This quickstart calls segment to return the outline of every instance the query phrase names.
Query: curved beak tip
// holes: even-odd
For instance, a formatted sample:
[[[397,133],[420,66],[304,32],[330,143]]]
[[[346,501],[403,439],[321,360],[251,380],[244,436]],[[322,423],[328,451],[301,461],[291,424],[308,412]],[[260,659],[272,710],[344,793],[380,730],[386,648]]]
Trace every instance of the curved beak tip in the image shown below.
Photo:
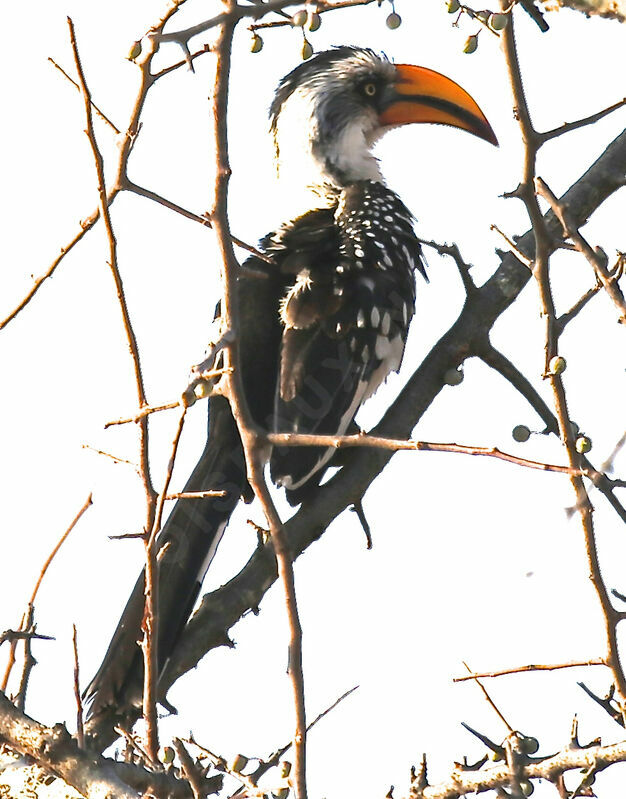
[[[400,64],[395,66],[397,78],[394,87],[393,99],[380,116],[381,122],[388,125],[400,125],[410,123],[429,123],[449,125],[469,132],[494,145],[499,146],[497,138],[490,124],[475,100],[460,86],[449,78],[435,71],[420,66]]]

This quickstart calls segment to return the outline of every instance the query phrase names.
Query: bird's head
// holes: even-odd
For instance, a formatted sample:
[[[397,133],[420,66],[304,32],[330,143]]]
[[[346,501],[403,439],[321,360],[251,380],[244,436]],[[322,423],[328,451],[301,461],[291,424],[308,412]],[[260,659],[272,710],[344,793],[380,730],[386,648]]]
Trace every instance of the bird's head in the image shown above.
[[[396,65],[369,49],[343,46],[319,54],[298,66],[280,81],[270,111],[271,129],[274,139],[279,175],[284,178],[286,172],[323,195],[325,187],[332,189],[362,179],[382,180],[378,164],[371,151],[373,145],[388,129],[414,121],[450,125],[467,131],[493,144],[498,144],[494,132],[477,104],[469,94],[449,78],[426,68],[410,65]]]

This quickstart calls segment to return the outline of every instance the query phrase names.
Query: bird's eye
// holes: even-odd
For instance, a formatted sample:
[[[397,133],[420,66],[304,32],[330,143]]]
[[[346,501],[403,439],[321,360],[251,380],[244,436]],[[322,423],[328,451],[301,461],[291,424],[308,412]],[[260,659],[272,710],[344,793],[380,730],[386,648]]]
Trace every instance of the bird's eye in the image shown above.
[[[366,83],[363,87],[364,94],[367,96],[372,97],[376,94],[377,89],[375,84],[373,83]]]

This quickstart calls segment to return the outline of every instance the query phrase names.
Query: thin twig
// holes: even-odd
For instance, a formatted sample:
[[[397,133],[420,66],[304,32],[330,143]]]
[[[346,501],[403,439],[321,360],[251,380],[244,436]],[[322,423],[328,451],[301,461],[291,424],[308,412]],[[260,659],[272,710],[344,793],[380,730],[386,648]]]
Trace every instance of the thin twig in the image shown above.
[[[80,689],[79,661],[78,654],[77,633],[76,624],[72,624],[73,634],[72,638],[73,648],[74,665],[73,674],[73,683],[74,693],[77,709],[77,741],[79,748],[83,749],[84,747],[83,707]]]
[[[467,663],[463,660],[463,665],[465,666],[472,678],[478,686],[483,694],[486,700],[506,727],[510,734],[516,732],[503,715],[490,696],[478,677],[475,676]]]
[[[84,514],[92,504],[92,495],[91,492],[70,524],[53,548],[42,567],[30,597],[29,604],[34,605],[37,594],[47,571],[59,550]]]
[[[56,640],[53,636],[44,635],[36,632],[25,630],[5,630],[0,636],[0,645],[6,642],[11,642],[15,640],[24,640],[28,638],[32,640]]]
[[[600,111],[588,116],[572,122],[566,123],[558,127],[539,134],[543,143],[569,132],[585,126],[593,124],[626,104],[626,98],[625,98]]]
[[[122,190],[129,156],[139,131],[139,121],[149,88],[153,85],[155,79],[150,72],[151,61],[157,49],[155,43],[147,39],[141,62],[136,62],[140,68],[141,80],[126,130],[124,131],[115,172],[116,176],[106,198],[107,206],[111,205]],[[33,299],[41,287],[54,273],[67,254],[79,243],[87,232],[92,229],[100,217],[100,208],[97,208],[80,222],[80,230],[61,249],[59,253],[45,272],[35,279],[30,289],[9,314],[0,323],[0,330],[10,323]],[[152,29],[155,34],[159,33],[165,24],[178,10],[181,0],[174,1],[160,20]],[[91,111],[91,99],[89,101]]]
[[[198,499],[210,497],[221,497],[226,496],[227,492],[224,490],[202,490],[204,491],[190,492],[180,492],[167,494],[164,498],[167,501],[182,499]]]
[[[561,314],[555,321],[556,335],[560,336],[565,328],[583,309],[592,298],[597,295],[602,287],[600,283],[596,282],[594,286],[588,290],[573,304],[569,310]]]
[[[564,444],[570,467],[577,468],[580,462],[580,457],[575,449],[565,392],[561,375],[552,373],[548,367],[550,359],[558,354],[555,306],[549,279],[549,255],[551,251],[551,238],[544,218],[539,208],[535,188],[537,151],[543,142],[533,127],[525,98],[515,44],[513,21],[512,17],[503,32],[502,41],[521,133],[525,145],[524,178],[516,194],[524,201],[531,221],[535,240],[535,265],[534,274],[538,283],[542,314],[545,320],[545,373],[552,388],[560,437]],[[570,478],[583,531],[591,579],[597,594],[604,616],[607,652],[605,660],[612,672],[619,694],[626,700],[626,679],[619,657],[617,642],[617,625],[622,617],[613,607],[601,574],[592,516],[592,508],[581,476],[572,473]],[[567,234],[567,226],[563,223],[563,229]]]
[[[273,12],[278,12],[289,6],[297,6],[302,5],[301,0],[268,0],[262,3],[255,3],[250,6],[238,5],[234,3],[223,12],[211,18],[186,29],[165,34],[149,34],[160,43],[173,42],[185,48],[190,39],[197,35],[215,27],[226,25],[234,27],[241,19],[248,17],[259,19]],[[357,5],[368,5],[376,0],[341,0],[333,4],[326,2],[322,5],[329,10],[340,9]]]
[[[259,765],[250,776],[250,780],[256,785],[263,775],[272,768],[278,764],[281,759],[292,746],[294,742],[290,742],[278,749],[267,758],[261,761]],[[307,733],[311,731],[313,727],[349,696],[358,689],[358,685],[346,691],[328,707],[317,715],[315,719],[307,726]],[[233,799],[242,794],[245,788],[241,787],[228,799]]]
[[[566,663],[552,664],[532,664],[493,671],[472,673],[458,677],[453,678],[453,682],[462,682],[478,678],[492,678],[506,675],[526,672],[549,671],[569,668],[584,667],[598,665],[607,666],[603,658],[595,658],[586,660],[572,661]]]
[[[159,495],[155,517],[149,540],[147,545],[153,545],[160,530],[164,503],[168,497],[168,491],[172,476],[176,457],[180,440],[184,426],[187,411],[187,407],[183,404],[181,410],[175,434],[169,459],[163,488]],[[219,496],[224,495],[224,491],[211,491],[203,492],[192,492],[192,496],[201,496],[205,495],[212,496],[218,495]]]
[[[368,447],[396,451],[417,451],[446,452],[476,456],[493,457],[516,465],[538,470],[573,475],[591,477],[587,470],[576,467],[545,463],[522,458],[502,451],[495,447],[470,446],[451,443],[430,442],[414,440],[391,439],[367,434],[360,434],[340,436],[332,436],[294,433],[268,433],[266,437],[269,444],[281,446],[319,446],[336,448],[351,447]]]
[[[93,101],[91,101],[91,105],[98,115],[105,123],[109,125],[116,134],[120,135],[120,130],[115,125]],[[48,60],[80,93],[81,88],[57,62],[52,58],[48,56]]]
[[[577,227],[572,223],[566,208],[562,205],[546,183],[542,178],[537,177],[535,181],[537,192],[545,198],[561,223],[565,234],[573,243],[576,248],[587,260],[593,268],[597,278],[621,314],[618,321],[626,324],[626,301],[623,294],[616,281],[607,268],[603,260],[580,233]]]
[[[210,218],[205,215],[200,215],[186,209],[151,190],[140,186],[125,177],[123,187],[127,190],[138,195],[151,200],[181,215],[186,218],[196,222],[207,228],[212,228],[212,224]],[[231,236],[233,243],[267,263],[274,264],[274,260],[268,255],[262,252],[253,246],[232,235]]]
[[[80,222],[80,230],[61,248],[59,253],[45,272],[33,281],[33,284],[27,293],[0,323],[0,330],[7,326],[31,301],[45,282],[52,277],[57,268],[65,257],[82,239],[89,230],[91,230],[100,217],[100,211],[97,209]],[[118,191],[113,190],[107,199],[110,206],[118,192]]]
[[[155,82],[166,75],[186,65],[192,64],[198,58],[212,51],[208,44],[204,44],[201,49],[193,53],[190,53],[186,58],[160,70],[152,75]]]
[[[136,752],[145,763],[150,763],[151,761],[150,757],[134,735],[123,728],[119,726],[115,726],[115,731],[119,736],[123,737],[130,748]]]
[[[188,407],[182,402],[181,412],[175,434],[163,488],[158,498],[154,519],[150,535],[144,538],[146,567],[145,568],[145,582],[146,610],[143,624],[144,634],[142,645],[144,656],[144,679],[143,706],[147,729],[148,751],[152,760],[156,762],[158,747],[158,733],[156,712],[158,671],[158,570],[157,537],[161,527],[162,514],[173,472],[175,461]]]
[[[92,494],[90,493],[71,523],[55,545],[43,565],[35,583],[26,611],[21,620],[19,631],[24,633],[24,640],[35,637],[31,629],[34,610],[34,603],[38,592],[45,575],[52,561],[82,516],[92,503]],[[18,638],[17,633],[11,641],[11,645],[7,664],[0,689],[2,693],[6,691],[11,672],[15,663],[15,655]]]
[[[317,13],[321,14],[340,9],[367,5],[375,0],[340,0],[340,2],[333,3],[325,2],[320,2],[317,6]],[[249,25],[249,30],[254,31],[261,29],[289,26],[292,24],[290,18],[281,20]]]
[[[508,236],[495,224],[491,224],[490,229],[500,235],[506,243],[510,249],[522,263],[524,263],[531,270],[533,266],[533,261],[524,254],[513,240]]]
[[[236,338],[225,351],[226,366],[235,367],[224,378],[227,394],[241,437],[247,465],[248,480],[261,505],[269,526],[284,594],[290,633],[288,667],[294,700],[296,720],[294,738],[294,785],[297,799],[306,799],[306,719],[302,662],[302,633],[297,606],[292,557],[283,526],[265,482],[264,469],[264,450],[251,422],[238,369],[238,351]],[[238,315],[235,301],[237,261],[234,254],[229,228],[227,206],[227,190],[230,173],[228,154],[226,121],[231,50],[234,23],[225,20],[221,27],[215,49],[217,54],[216,73],[213,101],[214,139],[216,152],[216,172],[213,210],[211,214],[221,257],[225,290],[222,311],[226,329],[238,331]],[[234,12],[234,0],[222,0],[227,14]]]
[[[107,429],[112,426],[135,423],[149,415],[160,412],[177,408],[181,406],[181,401],[180,400],[153,406],[145,406],[132,416],[109,421],[104,424],[104,429]]]
[[[68,17],[68,25],[74,60],[84,101],[87,127],[86,131],[92,151],[96,172],[101,214],[105,227],[109,251],[109,266],[113,278],[134,373],[138,402],[140,409],[147,405],[137,341],[130,318],[122,281],[117,262],[117,244],[112,226],[106,189],[103,160],[94,133],[90,92],[87,86],[79,54],[72,20]],[[151,479],[148,455],[148,425],[146,417],[138,421],[139,431],[139,470],[146,501],[146,530],[151,529],[155,511],[155,494]],[[148,753],[153,763],[158,761],[158,740],[156,706],[154,698],[150,697],[151,702],[144,706]],[[154,623],[151,601],[153,597],[146,588],[146,627],[151,628]],[[146,673],[150,672],[148,661],[153,662],[156,656],[151,653],[149,643],[146,646]],[[149,564],[146,563],[146,584],[148,585]]]
[[[139,468],[137,464],[133,462],[123,458],[99,449],[92,446],[88,444],[83,444],[82,447],[94,453],[108,458],[112,460],[116,463],[128,465],[132,466],[135,470],[139,471]]]

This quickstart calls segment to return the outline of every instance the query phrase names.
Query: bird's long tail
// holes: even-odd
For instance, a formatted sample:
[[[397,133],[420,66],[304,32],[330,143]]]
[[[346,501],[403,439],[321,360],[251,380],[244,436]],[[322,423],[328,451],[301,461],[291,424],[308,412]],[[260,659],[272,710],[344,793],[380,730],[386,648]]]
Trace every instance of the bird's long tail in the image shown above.
[[[203,577],[212,559],[231,514],[245,489],[246,479],[245,463],[239,435],[227,401],[219,396],[211,399],[210,428],[208,442],[184,490],[190,492],[220,490],[225,492],[223,497],[178,499],[159,536],[158,585],[158,667],[162,671],[195,604]],[[143,570],[123,612],[100,668],[85,691],[85,698],[89,705],[89,716],[94,717],[111,706],[122,708],[141,704],[143,680],[143,658],[139,643],[143,637],[141,629],[145,603]]]

